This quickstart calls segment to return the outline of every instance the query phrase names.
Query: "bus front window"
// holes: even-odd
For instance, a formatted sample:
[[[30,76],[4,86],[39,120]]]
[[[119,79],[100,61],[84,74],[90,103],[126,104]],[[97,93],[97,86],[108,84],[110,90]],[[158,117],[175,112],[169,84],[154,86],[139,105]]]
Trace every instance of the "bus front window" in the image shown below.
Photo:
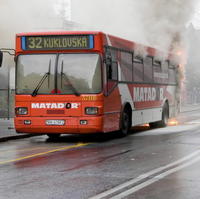
[[[58,65],[58,90],[60,90],[62,94],[74,94],[79,95],[83,93],[88,94],[98,93],[101,92],[101,71],[100,58],[98,54],[61,54],[60,56],[59,54]]]
[[[16,73],[17,75],[16,88],[16,92],[19,94],[33,94],[34,91],[40,83],[42,83],[39,88],[37,92],[37,94],[50,94],[51,92],[54,88],[55,83],[54,78],[54,71],[56,59],[56,55],[50,55],[47,54],[43,55],[21,55],[18,57],[17,64],[17,69]],[[48,72],[48,77],[44,79],[43,83],[41,81]]]
[[[101,67],[100,56],[97,54],[58,54],[60,55],[52,54],[36,54],[32,55],[22,55],[18,56],[16,74],[17,74],[16,83],[16,94],[29,94],[33,96],[40,94],[74,94],[78,96],[81,94],[93,94],[101,92]]]

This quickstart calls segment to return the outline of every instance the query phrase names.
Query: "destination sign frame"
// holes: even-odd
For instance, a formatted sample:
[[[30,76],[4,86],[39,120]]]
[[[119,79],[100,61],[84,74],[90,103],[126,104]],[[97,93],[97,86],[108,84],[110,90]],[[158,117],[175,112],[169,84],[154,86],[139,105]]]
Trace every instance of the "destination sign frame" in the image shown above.
[[[21,39],[22,45],[22,49],[28,51],[50,50],[60,50],[79,49],[93,49],[94,47],[94,35],[43,35],[39,36],[23,36]]]

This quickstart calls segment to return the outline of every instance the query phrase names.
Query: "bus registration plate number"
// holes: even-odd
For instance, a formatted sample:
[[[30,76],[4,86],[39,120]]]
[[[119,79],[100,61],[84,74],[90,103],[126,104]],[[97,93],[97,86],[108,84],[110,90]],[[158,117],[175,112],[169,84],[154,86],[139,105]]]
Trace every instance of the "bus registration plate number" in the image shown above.
[[[65,121],[63,120],[46,120],[46,125],[53,126],[63,126],[65,123]]]

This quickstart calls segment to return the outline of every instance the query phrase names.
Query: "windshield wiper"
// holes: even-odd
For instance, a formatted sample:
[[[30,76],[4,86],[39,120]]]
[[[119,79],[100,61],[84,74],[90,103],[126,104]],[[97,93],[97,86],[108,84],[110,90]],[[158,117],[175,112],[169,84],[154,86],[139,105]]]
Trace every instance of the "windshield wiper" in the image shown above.
[[[49,78],[51,67],[51,59],[49,62],[49,71],[43,75],[42,79],[40,81],[32,93],[32,95],[34,98],[37,94],[42,85],[46,79],[48,76]],[[49,79],[48,81],[48,88],[49,86]]]
[[[64,64],[62,60],[61,69],[61,88],[63,84],[63,76],[65,79],[68,83],[68,84],[71,88],[76,96],[80,96],[80,94],[72,84],[68,77],[64,72],[63,74],[63,64]]]

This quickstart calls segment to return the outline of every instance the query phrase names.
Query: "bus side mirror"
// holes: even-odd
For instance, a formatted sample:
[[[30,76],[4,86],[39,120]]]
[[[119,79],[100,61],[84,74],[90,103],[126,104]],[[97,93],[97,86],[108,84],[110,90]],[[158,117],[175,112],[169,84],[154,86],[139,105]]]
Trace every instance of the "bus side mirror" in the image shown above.
[[[112,58],[109,56],[105,58],[107,59],[105,60],[106,64],[107,67],[112,65]]]
[[[2,66],[3,58],[3,53],[4,52],[0,51],[0,68]]]
[[[105,60],[107,73],[107,77],[108,79],[112,79],[112,58],[109,56],[107,56]]]

